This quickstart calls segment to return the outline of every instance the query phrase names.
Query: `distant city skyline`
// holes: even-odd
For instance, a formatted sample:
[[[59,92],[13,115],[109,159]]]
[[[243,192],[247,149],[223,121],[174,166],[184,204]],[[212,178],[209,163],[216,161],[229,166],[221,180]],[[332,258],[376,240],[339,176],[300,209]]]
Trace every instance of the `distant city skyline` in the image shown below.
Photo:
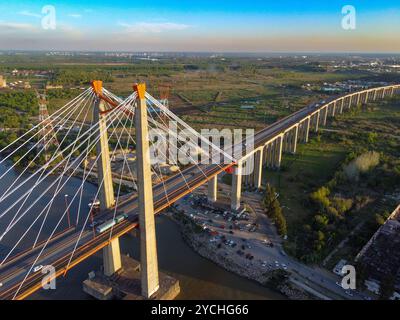
[[[142,51],[237,52],[367,52],[379,53],[400,52],[400,44],[397,33],[400,28],[400,8],[396,1],[373,2],[357,0],[352,2],[333,0],[328,2],[283,0],[274,2],[260,1],[245,2],[236,0],[228,1],[173,1],[157,0],[150,2],[138,2],[122,0],[115,0],[111,2],[86,0],[76,1],[37,1],[33,4],[29,1],[22,0],[17,2],[0,3],[0,50],[50,50],[127,51]],[[356,29],[346,31],[342,26],[342,8],[347,5],[355,6],[356,12]],[[55,8],[55,29],[43,29],[42,22],[47,13],[42,13],[43,7],[51,5]]]

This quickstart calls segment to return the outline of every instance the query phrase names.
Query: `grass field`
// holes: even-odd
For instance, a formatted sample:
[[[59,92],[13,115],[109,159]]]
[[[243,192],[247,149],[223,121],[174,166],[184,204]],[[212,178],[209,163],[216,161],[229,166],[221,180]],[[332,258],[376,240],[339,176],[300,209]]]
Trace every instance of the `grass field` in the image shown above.
[[[321,138],[321,142],[317,142],[317,137],[312,137],[308,144],[299,144],[297,153],[296,155],[286,154],[283,155],[282,167],[280,171],[275,171],[264,169],[264,183],[269,183],[275,187],[280,195],[279,200],[283,208],[283,212],[287,220],[289,236],[295,232],[297,223],[305,219],[309,213],[308,209],[302,205],[308,199],[310,192],[330,179],[347,154],[346,149],[342,146],[327,139]]]

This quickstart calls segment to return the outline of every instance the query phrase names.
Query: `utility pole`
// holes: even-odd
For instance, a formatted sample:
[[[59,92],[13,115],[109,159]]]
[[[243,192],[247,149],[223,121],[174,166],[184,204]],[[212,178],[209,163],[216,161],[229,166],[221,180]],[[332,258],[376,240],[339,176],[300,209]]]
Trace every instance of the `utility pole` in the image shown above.
[[[65,194],[65,202],[67,213],[68,228],[72,227],[71,226],[70,215],[70,209],[68,205],[68,194]]]
[[[50,146],[54,147],[58,147],[59,145],[57,137],[55,133],[51,118],[49,116],[47,105],[46,94],[40,94],[37,90],[36,92],[38,100],[39,110],[39,124],[40,122],[39,131],[39,138],[42,142],[38,144],[38,148],[43,149],[44,151],[45,159],[46,163],[49,159],[49,153],[48,151]]]

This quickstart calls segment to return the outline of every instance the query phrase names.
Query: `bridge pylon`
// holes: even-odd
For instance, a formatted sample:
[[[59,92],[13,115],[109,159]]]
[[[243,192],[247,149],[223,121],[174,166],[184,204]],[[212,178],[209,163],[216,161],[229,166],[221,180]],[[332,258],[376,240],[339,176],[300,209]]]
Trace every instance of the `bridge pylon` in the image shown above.
[[[93,81],[92,85],[98,96],[95,101],[93,116],[94,122],[98,124],[100,138],[96,145],[96,154],[101,156],[97,158],[97,167],[98,181],[100,188],[99,196],[100,204],[100,209],[105,210],[111,208],[115,203],[113,184],[112,177],[110,154],[109,149],[106,116],[100,113],[106,110],[104,101],[100,97],[102,86],[102,81]]]
[[[93,81],[92,84],[94,91],[97,95],[94,106],[93,115],[94,122],[98,124],[100,138],[96,145],[96,152],[97,156],[100,155],[97,159],[97,166],[98,184],[100,188],[99,194],[100,206],[101,210],[107,210],[114,206],[115,202],[114,194],[114,190],[112,178],[111,164],[108,139],[106,116],[100,113],[105,110],[105,105],[100,96],[102,91],[102,81]],[[114,238],[103,250],[104,275],[110,276],[120,269],[122,265],[120,251],[119,238]]]
[[[135,116],[136,138],[136,155],[139,214],[140,242],[140,258],[141,280],[141,288],[142,296],[149,299],[159,288],[159,279],[158,264],[156,240],[155,223],[153,197],[152,181],[148,135],[148,129],[147,108],[145,94],[146,90],[145,83],[134,85],[134,89],[138,95],[138,102]]]

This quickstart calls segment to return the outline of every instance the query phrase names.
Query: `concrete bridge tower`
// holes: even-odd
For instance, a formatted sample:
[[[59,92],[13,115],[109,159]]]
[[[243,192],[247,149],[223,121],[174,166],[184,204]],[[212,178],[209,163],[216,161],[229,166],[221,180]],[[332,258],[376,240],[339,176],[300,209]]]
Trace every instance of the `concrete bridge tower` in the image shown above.
[[[145,94],[146,90],[145,83],[133,85],[138,95],[138,103],[135,115],[136,139],[137,170],[139,214],[140,238],[140,256],[142,297],[149,298],[159,289],[159,282],[158,263],[156,241],[155,224],[152,183],[151,175],[150,156],[148,136],[148,131],[147,108]]]
[[[93,81],[92,86],[94,91],[97,95],[95,102],[93,113],[94,122],[98,124],[100,138],[96,146],[96,151],[97,155],[102,154],[97,160],[98,183],[100,187],[99,196],[101,210],[106,210],[114,206],[115,202],[110,159],[106,118],[106,117],[100,113],[106,109],[103,101],[101,98],[102,88],[102,81]],[[103,250],[104,275],[110,276],[120,269],[122,265],[120,253],[119,238],[114,238]]]
[[[101,187],[99,194],[100,206],[102,210],[105,210],[111,208],[115,202],[112,178],[110,154],[109,151],[107,127],[106,121],[106,117],[100,113],[105,110],[105,106],[104,101],[101,99],[102,81],[93,81],[92,85],[95,92],[98,96],[95,102],[93,113],[93,117],[95,124],[97,121],[100,138],[96,146],[96,153],[97,155],[101,154],[97,161],[98,182]]]

